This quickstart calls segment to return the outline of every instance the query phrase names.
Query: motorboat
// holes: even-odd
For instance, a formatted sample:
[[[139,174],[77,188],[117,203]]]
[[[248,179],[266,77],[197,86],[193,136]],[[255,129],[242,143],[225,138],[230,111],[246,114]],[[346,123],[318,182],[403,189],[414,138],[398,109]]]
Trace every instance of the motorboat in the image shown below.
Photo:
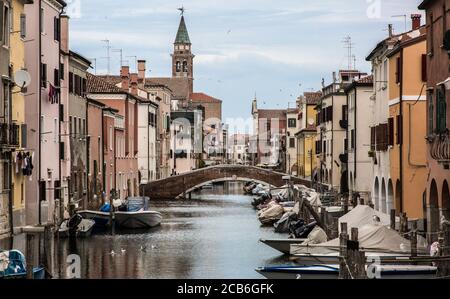
[[[115,225],[120,228],[131,229],[151,228],[160,225],[162,218],[161,213],[149,210],[149,197],[130,197],[113,213],[114,215]],[[110,212],[111,207],[109,204],[105,204],[99,211],[80,211],[79,214],[88,219],[94,220],[97,226],[106,226],[109,222],[111,217]]]
[[[12,250],[8,251],[0,251],[0,279],[23,279],[27,278],[26,260],[24,254],[17,250]],[[45,279],[46,273],[45,268],[41,267],[33,267],[33,279]]]
[[[256,271],[268,279],[339,279],[339,266],[335,264],[333,265],[324,265],[300,266],[289,266],[265,267],[257,268]],[[365,267],[369,278],[378,279],[431,279],[436,277],[437,271],[437,267],[433,266],[401,265],[373,265]]]
[[[303,243],[306,239],[260,239],[260,243],[261,242],[278,251],[284,254],[290,254],[290,248],[292,244],[299,244]]]
[[[81,238],[86,238],[90,236],[96,223],[94,220],[90,219],[85,219],[83,218],[76,226],[76,231],[74,226],[74,229],[76,232],[75,236]],[[67,220],[63,221],[58,231],[60,237],[64,238],[66,237],[70,237],[70,232],[71,222],[70,220]],[[77,214],[81,217],[83,217],[81,215]]]

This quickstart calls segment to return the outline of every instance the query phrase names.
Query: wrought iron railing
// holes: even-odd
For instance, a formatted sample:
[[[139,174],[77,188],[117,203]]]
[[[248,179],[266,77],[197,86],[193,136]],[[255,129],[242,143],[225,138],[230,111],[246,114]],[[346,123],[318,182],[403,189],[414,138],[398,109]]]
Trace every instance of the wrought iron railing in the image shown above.
[[[431,157],[439,162],[450,162],[450,134],[448,129],[447,132],[443,134],[437,135],[431,143]]]

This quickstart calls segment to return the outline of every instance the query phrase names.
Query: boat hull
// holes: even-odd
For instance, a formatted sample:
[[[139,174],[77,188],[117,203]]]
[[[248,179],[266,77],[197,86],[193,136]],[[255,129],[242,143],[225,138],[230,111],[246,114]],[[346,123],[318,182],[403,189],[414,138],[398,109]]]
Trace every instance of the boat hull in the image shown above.
[[[290,246],[293,244],[299,244],[303,243],[306,239],[260,239],[260,243],[261,242],[278,251],[284,254],[289,255],[290,253]]]
[[[143,211],[139,212],[116,212],[115,217],[116,225],[122,228],[131,229],[152,228],[160,225],[162,220],[162,216],[159,212],[153,211]]]
[[[84,211],[77,212],[85,219],[89,219],[94,221],[96,227],[106,227],[108,224],[110,220],[110,213],[108,212],[92,211],[88,210],[84,210]]]
[[[276,267],[265,267],[256,269],[257,272],[269,279],[302,279],[306,280],[311,279],[339,279],[339,265],[315,265],[313,266],[298,266]],[[379,274],[373,278],[376,279],[432,279],[436,277],[437,267],[425,266],[415,266],[407,265],[403,266],[387,265],[385,266],[376,266],[375,272]]]

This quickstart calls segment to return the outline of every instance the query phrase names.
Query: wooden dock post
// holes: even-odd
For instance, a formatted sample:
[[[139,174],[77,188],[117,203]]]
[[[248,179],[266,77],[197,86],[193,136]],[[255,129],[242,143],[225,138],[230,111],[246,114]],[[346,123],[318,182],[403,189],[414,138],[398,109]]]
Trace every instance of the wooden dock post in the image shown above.
[[[346,257],[347,252],[346,247],[347,247],[348,233],[348,228],[347,223],[341,223],[341,231],[339,235],[340,245],[340,256],[342,257]]]
[[[412,227],[410,235],[411,249],[411,257],[417,257],[418,253],[417,242],[418,233],[417,235],[417,221],[413,221],[415,222],[412,222]]]
[[[33,279],[33,269],[35,265],[35,248],[34,244],[35,240],[35,235],[30,233],[29,232],[26,236],[26,263],[27,279]]]
[[[408,219],[406,215],[406,213],[401,213],[400,216],[400,234],[403,234],[407,232],[408,230]]]
[[[393,230],[397,229],[396,228],[396,211],[395,209],[391,209],[390,214],[390,228]]]
[[[442,224],[442,230],[439,235],[439,255],[445,257],[449,257],[450,255],[450,225],[447,221],[443,223]],[[450,276],[450,261],[448,260],[442,260],[436,263],[438,268],[437,277],[439,277],[446,278]]]
[[[360,251],[358,237],[358,228],[351,228],[351,238],[352,239],[348,240],[347,228],[347,223],[344,228],[343,226],[341,226],[340,245],[340,264],[339,279],[367,279],[366,266],[365,268],[366,260],[365,253],[362,251]],[[342,232],[345,227],[345,234]]]

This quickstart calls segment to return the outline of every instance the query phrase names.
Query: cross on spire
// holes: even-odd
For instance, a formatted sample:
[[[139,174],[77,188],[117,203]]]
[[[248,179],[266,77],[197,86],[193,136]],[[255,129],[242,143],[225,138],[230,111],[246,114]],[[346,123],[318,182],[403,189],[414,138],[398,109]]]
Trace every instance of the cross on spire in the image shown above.
[[[185,9],[183,5],[182,7],[177,9],[178,10],[181,12],[181,16],[183,16],[186,9]]]

